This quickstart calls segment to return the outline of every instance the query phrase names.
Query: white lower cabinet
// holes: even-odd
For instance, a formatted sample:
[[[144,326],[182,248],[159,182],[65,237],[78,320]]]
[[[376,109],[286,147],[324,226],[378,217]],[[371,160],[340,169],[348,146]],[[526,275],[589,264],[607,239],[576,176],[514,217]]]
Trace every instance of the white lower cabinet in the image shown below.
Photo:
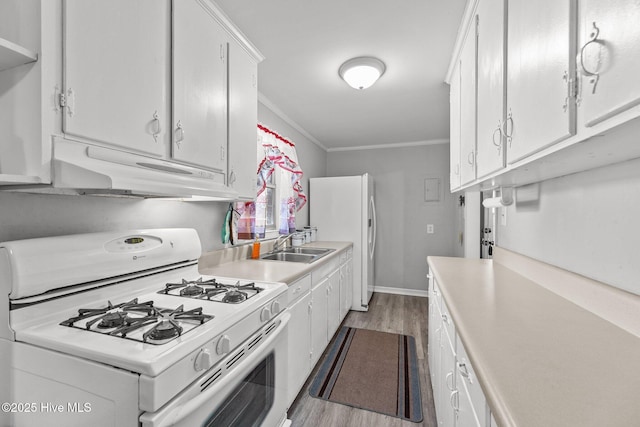
[[[342,320],[340,308],[341,304],[340,295],[340,270],[335,270],[330,275],[328,279],[328,283],[327,296],[328,300],[327,315],[327,339],[330,341],[334,334],[337,330]]]
[[[350,249],[343,255],[341,255],[340,260],[341,263],[340,268],[340,320],[344,319],[351,307],[353,287],[353,267],[352,250]]]
[[[457,333],[445,302],[434,278],[429,275],[430,287],[429,297],[428,360],[438,426],[445,427],[496,427],[497,425],[491,416],[484,394],[470,362],[465,349]]]
[[[291,315],[291,321],[289,326],[288,347],[289,368],[288,373],[288,405],[290,406],[303,386],[311,371],[320,358],[348,311],[342,310],[347,296],[344,292],[343,287],[351,288],[350,281],[352,266],[352,257],[343,255],[352,253],[350,249],[336,258],[323,264],[304,277],[289,285],[288,296],[288,310]],[[349,306],[351,300],[349,291]]]
[[[291,315],[291,319],[288,330],[288,386],[287,397],[288,405],[290,406],[306,379],[312,367],[311,360],[311,296],[310,292],[311,284],[311,276],[307,275],[289,286],[288,310]]]

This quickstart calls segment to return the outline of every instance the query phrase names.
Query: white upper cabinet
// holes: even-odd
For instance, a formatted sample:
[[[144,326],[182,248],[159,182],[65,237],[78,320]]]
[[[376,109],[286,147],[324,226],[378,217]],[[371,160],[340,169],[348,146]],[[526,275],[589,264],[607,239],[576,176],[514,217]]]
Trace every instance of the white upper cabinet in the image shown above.
[[[507,117],[505,126],[507,137],[507,162],[513,163],[550,145],[566,139],[575,133],[575,104],[572,100],[570,88],[575,68],[575,47],[573,42],[575,31],[575,4],[573,0],[547,0],[540,2],[524,0],[513,0],[508,3],[507,98]]]
[[[581,126],[588,127],[593,126],[640,103],[640,34],[640,2],[628,0],[582,0],[580,4],[578,66],[578,72],[581,77],[579,108],[579,116],[581,120]]]
[[[228,56],[229,76],[228,91],[229,124],[228,133],[229,147],[228,160],[229,164],[228,177],[228,185],[239,193],[239,197],[243,199],[252,200],[256,197],[257,185],[257,157],[256,153],[257,135],[257,59],[232,38],[229,43]]]
[[[63,59],[65,111],[63,115],[63,131],[67,135],[125,148],[129,151],[156,156],[163,156],[166,152],[166,138],[169,122],[170,27],[170,0],[111,0],[107,2],[96,0],[65,0],[64,5],[64,55]]]
[[[460,121],[461,125],[460,134],[460,170],[461,184],[463,185],[473,181],[476,177],[476,39],[475,20],[469,29],[461,52],[459,65],[460,73]]]
[[[452,192],[461,185],[460,170],[460,131],[461,127],[460,116],[460,72],[459,61],[457,61],[451,77],[450,86],[450,187]]]
[[[227,128],[227,35],[199,0],[181,0],[173,2],[173,102],[172,157],[179,161],[223,172],[226,170]]]
[[[61,131],[61,115],[54,103],[54,90],[61,88],[62,78],[62,12],[57,2],[49,1],[2,0],[0,7],[0,185],[37,184],[49,184],[51,180],[51,135]]]
[[[478,30],[477,49],[477,120],[477,176],[481,178],[504,167],[504,138],[505,70],[505,0],[480,0],[477,9]]]

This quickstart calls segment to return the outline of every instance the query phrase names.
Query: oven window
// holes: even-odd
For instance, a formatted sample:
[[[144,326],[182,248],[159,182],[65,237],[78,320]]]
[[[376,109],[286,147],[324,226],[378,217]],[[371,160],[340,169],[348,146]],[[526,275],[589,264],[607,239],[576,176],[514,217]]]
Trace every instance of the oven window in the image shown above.
[[[273,352],[260,362],[254,369],[228,396],[220,406],[203,425],[203,427],[230,427],[234,426],[243,427],[254,426],[258,427],[267,416],[274,402],[275,373],[275,356]]]

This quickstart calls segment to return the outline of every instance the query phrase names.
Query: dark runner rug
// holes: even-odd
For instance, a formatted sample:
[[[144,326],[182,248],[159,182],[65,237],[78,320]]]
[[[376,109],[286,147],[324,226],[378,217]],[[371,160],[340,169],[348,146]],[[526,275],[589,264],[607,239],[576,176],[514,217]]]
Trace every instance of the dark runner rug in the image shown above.
[[[423,419],[419,377],[415,340],[413,336],[395,334],[364,329],[351,328],[344,326],[339,332],[314,379],[310,389],[310,396],[420,423]]]

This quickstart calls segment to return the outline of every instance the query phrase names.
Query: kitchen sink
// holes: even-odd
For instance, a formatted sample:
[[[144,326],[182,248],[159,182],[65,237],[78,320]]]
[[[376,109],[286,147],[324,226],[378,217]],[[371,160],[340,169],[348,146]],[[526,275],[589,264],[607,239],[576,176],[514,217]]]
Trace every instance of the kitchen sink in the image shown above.
[[[334,251],[334,249],[319,248],[307,247],[293,247],[284,249],[280,252],[287,253],[303,254],[316,255],[323,256],[329,253]]]
[[[309,248],[293,247],[291,248],[283,249],[273,253],[268,253],[260,257],[261,260],[269,260],[282,261],[306,263],[311,263],[334,251],[334,249],[316,248]]]

